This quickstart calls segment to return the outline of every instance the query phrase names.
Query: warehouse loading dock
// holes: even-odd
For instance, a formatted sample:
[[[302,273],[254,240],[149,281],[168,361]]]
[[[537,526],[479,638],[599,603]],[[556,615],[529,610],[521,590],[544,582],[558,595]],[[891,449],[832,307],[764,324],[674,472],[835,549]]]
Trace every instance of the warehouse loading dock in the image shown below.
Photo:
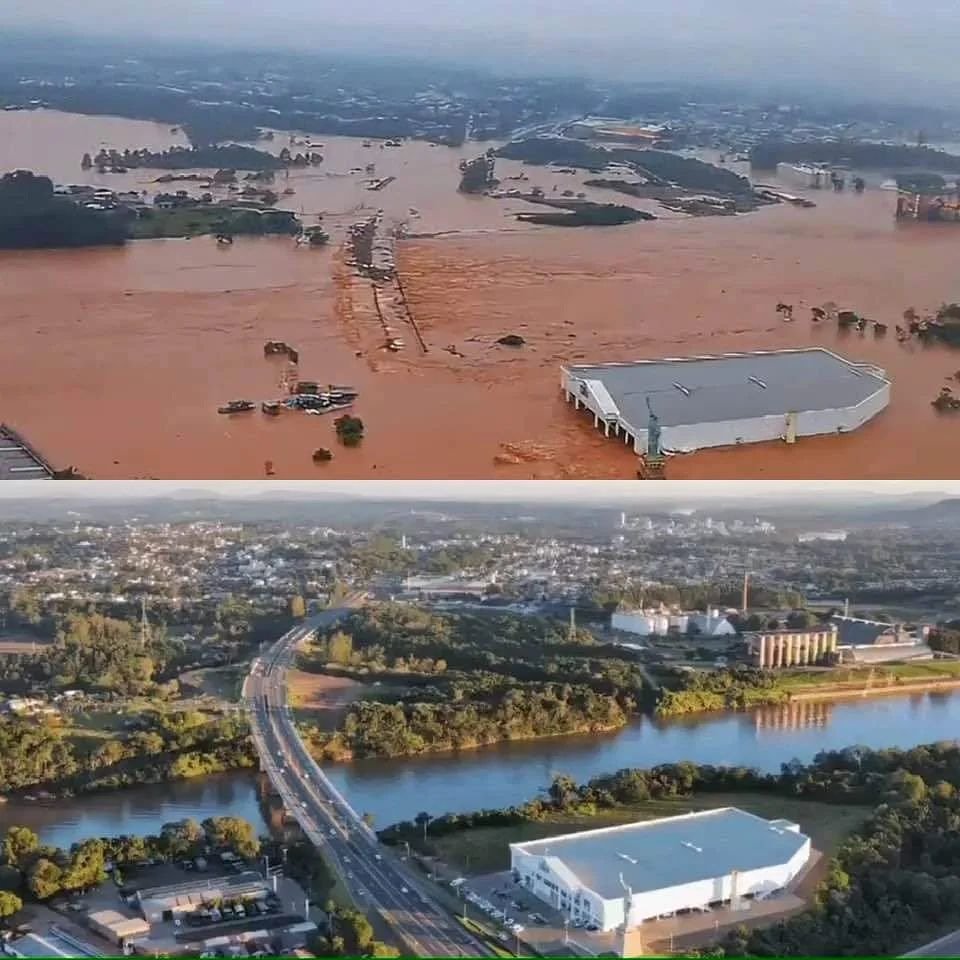
[[[823,348],[786,350],[561,367],[561,385],[568,402],[593,414],[594,424],[609,436],[633,447],[638,456],[648,453],[649,428],[659,431],[658,448],[665,454],[775,440],[792,443],[801,437],[850,432],[865,424],[889,405],[891,384],[883,370],[873,365],[853,362]]]

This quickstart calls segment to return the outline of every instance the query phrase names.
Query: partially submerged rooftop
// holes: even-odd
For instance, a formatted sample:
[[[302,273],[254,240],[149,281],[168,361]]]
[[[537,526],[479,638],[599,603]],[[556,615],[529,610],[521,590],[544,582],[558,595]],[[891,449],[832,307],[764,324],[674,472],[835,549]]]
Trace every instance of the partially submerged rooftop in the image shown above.
[[[4,424],[0,424],[0,480],[52,479],[54,470],[26,442],[17,432]]]
[[[570,378],[599,386],[609,397],[611,415],[639,430],[645,430],[651,408],[663,427],[700,423],[746,420],[795,412],[844,409],[859,405],[890,385],[883,372],[872,365],[854,363],[824,348],[811,348],[684,358],[673,358],[593,365],[576,365],[565,368]]]
[[[713,810],[560,836],[511,846],[527,854],[556,860],[575,875],[579,882],[605,899],[621,897],[623,893],[620,877],[637,894],[727,876],[734,871],[744,872],[787,863],[809,841],[796,825],[783,820],[771,821],[732,807]]]

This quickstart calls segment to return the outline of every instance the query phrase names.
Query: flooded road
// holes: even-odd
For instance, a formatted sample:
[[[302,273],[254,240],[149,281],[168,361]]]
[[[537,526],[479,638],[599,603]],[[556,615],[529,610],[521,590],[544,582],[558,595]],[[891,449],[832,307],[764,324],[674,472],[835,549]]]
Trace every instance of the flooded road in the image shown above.
[[[893,223],[894,194],[874,189],[862,196],[815,193],[816,210],[776,206],[735,218],[665,218],[616,228],[568,229],[519,225],[510,214],[529,208],[523,201],[463,196],[456,192],[459,159],[481,152],[410,143],[396,149],[345,138],[324,139],[324,164],[276,181],[295,192],[280,202],[312,225],[320,214],[334,242],[322,250],[297,249],[289,239],[239,239],[226,249],[210,239],[138,241],[119,249],[0,253],[0,309],[8,334],[0,360],[0,419],[16,427],[52,461],[100,478],[261,478],[268,459],[280,478],[633,477],[635,458],[562,403],[559,364],[818,344],[884,367],[894,382],[890,408],[851,435],[701,453],[671,460],[668,477],[944,478],[960,476],[960,422],[936,415],[930,405],[945,377],[960,368],[960,351],[897,342],[892,330],[906,306],[931,309],[960,295],[954,252],[960,235],[948,226]],[[156,190],[160,170],[100,175],[79,170],[83,152],[184,142],[165,125],[52,113],[0,113],[0,171],[26,166],[62,182],[104,183],[116,189]],[[398,245],[398,260],[407,300],[429,348],[392,354],[372,346],[369,286],[352,280],[338,250],[350,224],[379,210],[417,236]],[[357,450],[336,445],[331,417],[242,415],[219,417],[215,407],[233,398],[270,399],[279,395],[280,362],[262,357],[265,339],[286,339],[301,351],[301,377],[355,384],[362,393],[354,411],[366,422],[366,438]],[[808,308],[829,300],[891,325],[884,340],[810,323]],[[503,187],[576,189],[586,177],[498,161]],[[367,189],[364,168],[397,179],[380,192]],[[318,445],[335,449],[334,461],[315,467],[310,456]],[[773,309],[779,300],[795,304],[795,322],[783,323]],[[528,343],[519,349],[495,345],[505,333],[519,333]],[[590,198],[622,202],[621,195],[587,189]],[[279,151],[289,140],[280,135],[262,148]]]

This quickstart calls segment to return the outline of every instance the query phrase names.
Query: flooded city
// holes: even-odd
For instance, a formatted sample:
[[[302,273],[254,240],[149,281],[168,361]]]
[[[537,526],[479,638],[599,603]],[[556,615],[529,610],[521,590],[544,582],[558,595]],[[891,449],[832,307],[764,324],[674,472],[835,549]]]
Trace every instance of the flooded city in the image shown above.
[[[519,222],[514,215],[530,209],[522,199],[458,194],[459,163],[482,152],[476,143],[457,149],[410,140],[393,147],[357,138],[326,137],[321,165],[281,173],[282,203],[308,225],[322,223],[332,242],[308,249],[286,237],[136,240],[120,247],[0,252],[0,308],[10,334],[0,361],[0,414],[50,461],[94,478],[529,478],[627,478],[636,476],[637,459],[628,446],[604,438],[586,415],[565,404],[559,385],[561,365],[817,345],[883,368],[893,383],[889,408],[853,434],[712,450],[669,458],[669,478],[948,478],[960,471],[960,445],[950,442],[956,425],[930,405],[960,363],[949,347],[891,335],[908,306],[923,312],[960,298],[951,229],[945,224],[895,222],[896,194],[871,183],[864,193],[819,191],[812,210],[784,203],[736,216],[685,216],[625,196],[617,200],[657,214],[656,222],[570,229]],[[0,170],[30,169],[59,183],[89,183],[115,190],[157,192],[159,171],[144,168],[106,174],[80,169],[83,153],[145,147],[155,150],[188,142],[178,128],[153,123],[43,111],[0,112]],[[296,346],[300,376],[319,382],[353,385],[366,431],[361,445],[350,448],[335,444],[333,417],[218,415],[218,407],[238,396],[267,401],[277,395],[286,370],[282,358],[263,356],[268,339]],[[394,245],[404,313],[401,347],[384,347],[383,305],[350,266],[343,246],[352,225],[379,212],[402,236]],[[609,202],[609,191],[583,185],[591,175],[497,159],[497,176]],[[830,301],[890,326],[887,337],[811,320],[811,308]],[[290,137],[279,133],[257,148],[281,151]],[[330,462],[315,463],[312,453],[323,446],[336,450]],[[779,301],[795,305],[792,321],[776,312]],[[522,346],[497,343],[512,334]],[[371,190],[371,169],[383,187]]]

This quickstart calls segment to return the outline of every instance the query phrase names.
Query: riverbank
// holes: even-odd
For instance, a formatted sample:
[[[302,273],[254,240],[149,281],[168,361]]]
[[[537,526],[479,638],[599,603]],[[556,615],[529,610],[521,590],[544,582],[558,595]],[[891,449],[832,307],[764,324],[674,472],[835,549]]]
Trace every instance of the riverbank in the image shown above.
[[[960,688],[960,660],[939,659],[910,663],[800,670],[763,671],[755,669],[716,670],[690,674],[673,671],[666,677],[655,707],[656,716],[663,719],[687,715],[802,702],[896,694],[911,694]]]

